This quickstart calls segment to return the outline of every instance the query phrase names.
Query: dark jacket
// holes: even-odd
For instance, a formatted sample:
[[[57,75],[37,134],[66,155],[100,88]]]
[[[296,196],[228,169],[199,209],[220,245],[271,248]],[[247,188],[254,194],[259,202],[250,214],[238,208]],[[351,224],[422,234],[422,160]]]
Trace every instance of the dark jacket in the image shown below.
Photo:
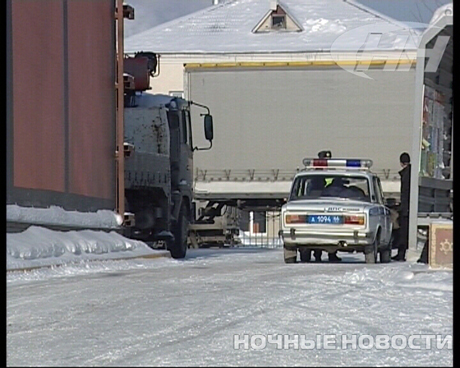
[[[410,164],[398,172],[401,178],[400,197],[400,203],[401,201],[399,212],[401,216],[409,216],[410,198],[410,192],[411,168]]]

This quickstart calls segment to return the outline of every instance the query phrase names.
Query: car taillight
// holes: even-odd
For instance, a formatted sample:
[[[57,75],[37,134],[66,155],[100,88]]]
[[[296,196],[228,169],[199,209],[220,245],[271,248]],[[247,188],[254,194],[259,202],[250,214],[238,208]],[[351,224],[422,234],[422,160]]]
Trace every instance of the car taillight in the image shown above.
[[[363,225],[364,225],[365,221],[365,219],[364,215],[348,215],[344,216],[344,224]]]
[[[286,215],[286,222],[287,224],[302,223],[306,223],[306,215],[299,215],[289,214],[291,215]]]

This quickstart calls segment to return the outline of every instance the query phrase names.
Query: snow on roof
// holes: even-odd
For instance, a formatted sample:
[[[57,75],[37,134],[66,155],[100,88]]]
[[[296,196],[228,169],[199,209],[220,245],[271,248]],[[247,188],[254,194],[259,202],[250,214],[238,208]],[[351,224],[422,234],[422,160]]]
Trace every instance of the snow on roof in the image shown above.
[[[451,0],[344,0],[361,7],[381,16],[389,18],[406,23],[411,23],[418,22],[428,24],[432,17],[434,12],[441,6],[451,2]]]
[[[301,32],[276,31],[264,33],[253,33],[252,31],[270,9],[270,0],[226,0],[219,4],[160,25],[125,39],[125,52],[130,53],[142,50],[148,50],[162,54],[173,53],[247,53],[312,52],[329,51],[339,36],[346,36],[348,31],[354,30],[347,39],[346,48],[355,51],[360,49],[374,26],[381,32],[387,27],[389,31],[394,31],[395,27],[411,34],[410,43],[406,42],[407,37],[394,38],[386,47],[391,50],[416,49],[418,39],[414,38],[414,34],[401,23],[360,8],[342,0],[283,0],[282,3],[303,28]],[[364,27],[360,33],[359,27]]]
[[[449,16],[453,16],[453,3],[448,3],[450,4],[444,4],[446,5],[440,7],[435,11],[431,20],[430,21],[430,25],[434,25],[439,19],[446,15]]]
[[[125,0],[124,3],[128,4],[134,8],[135,20],[125,20],[124,25],[124,31],[125,37],[129,37],[156,26],[199,10],[212,5],[212,0],[170,0],[164,1],[142,0]]]
[[[171,101],[174,97],[174,96],[167,95],[161,94],[154,94],[147,92],[139,94],[136,95],[136,103],[138,107],[150,108],[157,107],[163,107]]]

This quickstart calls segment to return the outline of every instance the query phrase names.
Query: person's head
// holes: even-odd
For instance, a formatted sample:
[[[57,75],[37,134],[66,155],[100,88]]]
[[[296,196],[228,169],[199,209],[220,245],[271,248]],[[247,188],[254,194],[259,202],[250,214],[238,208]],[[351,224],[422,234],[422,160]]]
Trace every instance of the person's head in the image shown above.
[[[331,151],[325,150],[318,152],[318,158],[323,159],[327,158],[331,158],[332,154],[331,155]]]
[[[408,153],[407,152],[403,152],[400,156],[400,163],[402,167],[405,167],[410,164],[410,157]]]

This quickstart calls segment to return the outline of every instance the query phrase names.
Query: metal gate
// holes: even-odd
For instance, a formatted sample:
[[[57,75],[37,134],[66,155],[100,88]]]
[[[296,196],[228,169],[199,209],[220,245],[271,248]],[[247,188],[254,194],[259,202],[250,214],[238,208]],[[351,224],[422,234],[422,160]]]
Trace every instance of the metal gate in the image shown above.
[[[240,232],[241,246],[251,247],[274,248],[281,248],[283,245],[282,241],[278,234],[280,227],[280,211],[241,211],[240,224]]]

